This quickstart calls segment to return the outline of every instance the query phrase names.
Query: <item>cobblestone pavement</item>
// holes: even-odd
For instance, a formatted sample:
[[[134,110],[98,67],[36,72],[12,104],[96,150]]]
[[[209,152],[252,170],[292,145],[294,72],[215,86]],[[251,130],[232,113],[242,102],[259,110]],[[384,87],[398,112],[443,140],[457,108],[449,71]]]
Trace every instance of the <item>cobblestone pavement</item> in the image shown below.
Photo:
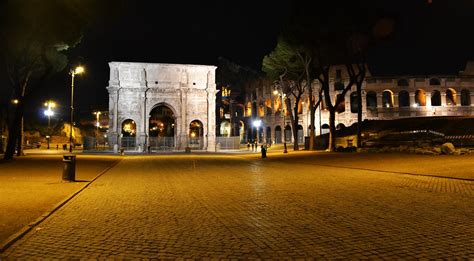
[[[441,258],[474,258],[474,192],[474,182],[466,181],[313,165],[282,160],[264,160],[243,156],[160,156],[156,157],[128,157],[94,183],[38,227],[3,253],[4,259],[57,258],[200,258],[252,259],[257,258],[382,258],[386,259]]]

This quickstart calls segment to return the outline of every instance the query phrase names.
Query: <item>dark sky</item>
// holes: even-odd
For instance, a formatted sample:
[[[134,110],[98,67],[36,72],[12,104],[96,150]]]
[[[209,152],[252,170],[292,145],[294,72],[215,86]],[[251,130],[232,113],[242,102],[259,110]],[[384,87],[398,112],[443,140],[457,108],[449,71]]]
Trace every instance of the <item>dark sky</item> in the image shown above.
[[[81,43],[70,53],[71,63],[82,62],[86,67],[87,73],[77,78],[76,101],[78,105],[78,110],[87,111],[94,107],[107,108],[108,61],[125,61],[171,63],[216,64],[219,55],[239,64],[260,69],[263,56],[269,53],[275,45],[282,24],[289,15],[295,2],[290,0],[275,1],[166,1],[124,0],[125,4],[121,14],[116,18],[104,17],[105,22],[90,27],[85,33]],[[431,4],[425,0],[381,0],[372,7],[381,19],[385,18],[382,28],[387,29],[388,35],[371,50],[369,63],[373,72],[380,75],[446,73],[455,73],[460,70],[468,58],[474,58],[474,36],[472,29],[474,22],[474,0],[434,0]],[[38,104],[48,97],[52,98],[63,104],[64,111],[68,111],[70,78],[64,71],[54,78],[38,99]],[[330,15],[331,10],[325,10],[324,3],[314,9],[314,15]]]

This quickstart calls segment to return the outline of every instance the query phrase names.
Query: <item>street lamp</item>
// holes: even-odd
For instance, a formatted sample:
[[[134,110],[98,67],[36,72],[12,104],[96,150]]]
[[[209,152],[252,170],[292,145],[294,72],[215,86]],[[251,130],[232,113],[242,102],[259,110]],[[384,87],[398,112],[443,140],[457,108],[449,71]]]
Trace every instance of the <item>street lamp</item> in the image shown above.
[[[73,140],[72,136],[73,134],[73,123],[74,103],[74,79],[76,74],[81,74],[85,72],[84,67],[80,66],[78,66],[70,71],[71,79],[71,94],[70,121],[70,137],[69,141],[70,145],[69,152],[72,152]]]
[[[273,92],[274,95],[279,95],[279,96],[281,99],[281,111],[280,115],[283,119],[283,131],[284,135],[283,139],[284,143],[284,153],[288,153],[287,149],[286,138],[286,123],[285,114],[286,114],[283,110],[284,102],[283,98],[284,94],[282,90],[279,91],[277,85],[275,85],[275,88]]]
[[[47,149],[50,149],[51,128],[50,124],[51,120],[51,116],[55,115],[52,109],[57,105],[52,101],[50,100],[46,102],[45,101],[44,106],[48,109],[44,110],[44,115],[48,117],[48,126],[47,145]]]
[[[98,147],[98,141],[99,133],[100,123],[100,119],[99,119],[101,112],[99,111],[93,112],[94,115],[96,115],[96,125],[97,129],[96,134],[96,150]]]
[[[257,133],[257,143],[258,145],[259,137],[259,129],[261,125],[262,121],[260,120],[254,120],[253,122],[253,126],[256,127]]]

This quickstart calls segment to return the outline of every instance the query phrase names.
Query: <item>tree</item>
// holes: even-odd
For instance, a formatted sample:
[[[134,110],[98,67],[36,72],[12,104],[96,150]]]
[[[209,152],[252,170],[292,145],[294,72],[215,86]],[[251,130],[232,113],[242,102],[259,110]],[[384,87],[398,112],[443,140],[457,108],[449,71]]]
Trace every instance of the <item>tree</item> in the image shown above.
[[[32,0],[28,1],[10,0],[3,4],[1,14],[1,36],[4,40],[0,48],[5,51],[3,57],[6,73],[9,79],[10,89],[12,98],[17,99],[18,103],[14,107],[13,118],[9,125],[9,135],[4,159],[12,159],[17,144],[19,154],[21,153],[23,116],[25,106],[32,99],[31,94],[33,90],[39,88],[50,75],[64,69],[68,61],[65,51],[79,43],[81,39],[84,27],[98,17],[100,12],[104,12],[109,5],[104,1],[80,0],[61,1],[57,0]]]
[[[273,51],[268,55],[264,57],[262,65],[262,70],[272,79],[277,81],[286,97],[285,101],[286,107],[289,112],[290,119],[292,126],[292,130],[294,141],[294,150],[299,150],[298,139],[298,129],[297,131],[299,117],[298,112],[298,105],[304,93],[306,84],[303,80],[305,75],[304,63],[298,57],[298,50],[286,42],[283,38],[279,38],[277,45]]]
[[[375,21],[373,15],[367,12],[367,5],[371,5],[375,1],[367,1],[367,3],[334,1],[323,6],[313,6],[304,2],[295,1],[294,12],[288,23],[286,37],[289,41],[297,46],[299,50],[304,50],[301,60],[310,61],[312,71],[307,73],[307,78],[311,80],[311,74],[319,81],[321,89],[324,95],[324,101],[330,117],[329,151],[333,151],[335,147],[335,117],[337,108],[344,100],[345,94],[356,84],[358,96],[358,144],[360,140],[360,129],[362,118],[361,88],[366,74],[365,56],[368,45],[367,37],[371,28],[371,23]],[[332,98],[329,73],[332,65],[344,65],[349,76],[349,81],[344,84],[341,92]],[[313,126],[315,110],[311,112],[311,121]],[[314,9],[319,9],[318,16],[314,16]],[[324,10],[332,10],[325,14]]]

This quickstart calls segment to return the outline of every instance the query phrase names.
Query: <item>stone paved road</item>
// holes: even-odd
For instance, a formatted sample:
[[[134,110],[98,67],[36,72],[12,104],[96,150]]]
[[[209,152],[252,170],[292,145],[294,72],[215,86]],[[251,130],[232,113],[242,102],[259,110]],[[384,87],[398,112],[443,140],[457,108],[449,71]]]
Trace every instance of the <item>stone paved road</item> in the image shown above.
[[[128,157],[94,183],[38,227],[3,253],[4,259],[57,258],[228,258],[347,258],[467,258],[474,259],[474,182],[324,166],[288,162],[283,159],[265,161],[244,156],[161,156],[157,157]]]

